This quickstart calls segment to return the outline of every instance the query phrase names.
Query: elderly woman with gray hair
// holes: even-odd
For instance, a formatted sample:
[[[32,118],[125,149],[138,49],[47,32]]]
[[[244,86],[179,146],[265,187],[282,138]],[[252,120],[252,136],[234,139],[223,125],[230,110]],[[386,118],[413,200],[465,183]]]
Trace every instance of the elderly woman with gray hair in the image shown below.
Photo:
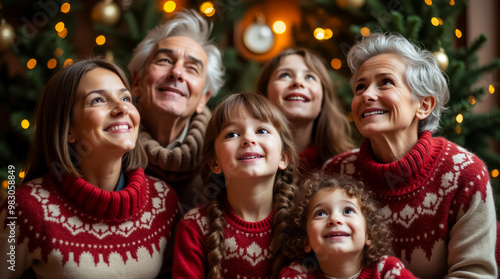
[[[497,278],[497,269],[495,258],[496,220],[492,191],[487,168],[478,157],[461,147],[441,137],[433,137],[432,133],[438,129],[440,117],[449,98],[447,83],[432,54],[411,43],[400,35],[376,33],[364,38],[350,50],[347,58],[352,74],[351,84],[354,94],[351,106],[356,127],[365,138],[359,149],[335,156],[324,164],[325,172],[346,174],[361,180],[374,194],[386,219],[394,233],[394,251],[410,271],[422,278]]]

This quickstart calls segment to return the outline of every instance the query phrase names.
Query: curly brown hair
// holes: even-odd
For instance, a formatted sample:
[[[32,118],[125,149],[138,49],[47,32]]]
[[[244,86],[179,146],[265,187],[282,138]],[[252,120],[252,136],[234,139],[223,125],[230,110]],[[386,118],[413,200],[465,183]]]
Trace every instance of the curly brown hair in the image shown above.
[[[230,95],[216,107],[207,125],[202,154],[202,164],[206,166],[216,157],[214,143],[225,124],[229,122],[233,115],[234,111],[240,111],[245,110],[255,118],[272,124],[280,134],[282,145],[282,153],[287,154],[290,162],[285,170],[278,169],[275,179],[273,193],[274,210],[273,225],[273,237],[271,248],[273,255],[280,254],[283,247],[275,244],[283,242],[286,237],[284,231],[286,227],[283,221],[287,219],[297,188],[294,182],[298,160],[298,152],[293,140],[288,120],[269,100],[259,94],[247,93],[237,93]],[[208,200],[207,213],[209,228],[209,232],[205,242],[209,267],[207,278],[221,278],[221,264],[224,248],[224,236],[223,231],[225,226],[224,213],[224,205],[226,197],[226,191],[223,177],[211,173],[205,188]],[[273,271],[279,272],[280,265],[273,264]]]
[[[369,190],[365,189],[363,183],[347,176],[328,175],[320,171],[311,174],[301,183],[299,192],[293,201],[293,206],[289,215],[287,233],[289,238],[284,244],[284,249],[280,261],[284,264],[288,264],[295,260],[305,261],[308,255],[304,250],[305,244],[308,243],[307,226],[307,222],[310,202],[319,190],[324,189],[343,189],[350,198],[356,198],[359,202],[367,224],[367,235],[371,242],[369,246],[365,246],[363,253],[361,265],[365,267],[375,264],[381,256],[388,255],[393,255],[392,244],[392,233],[389,227],[380,213],[376,201],[372,198]]]

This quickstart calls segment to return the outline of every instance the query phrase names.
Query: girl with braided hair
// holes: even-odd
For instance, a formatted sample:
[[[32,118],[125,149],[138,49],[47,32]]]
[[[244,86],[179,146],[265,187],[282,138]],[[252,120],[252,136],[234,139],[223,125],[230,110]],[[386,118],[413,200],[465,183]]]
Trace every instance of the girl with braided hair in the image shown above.
[[[273,271],[273,255],[281,254],[282,246],[276,244],[285,241],[275,237],[286,237],[282,231],[286,228],[280,221],[286,220],[296,188],[294,179],[297,162],[297,153],[291,134],[288,122],[281,112],[269,101],[261,95],[248,93],[239,93],[228,96],[214,111],[207,125],[202,155],[204,164],[211,170],[211,181],[205,186],[208,200],[208,205],[194,208],[185,215],[178,227],[174,250],[174,259],[173,278],[270,278]],[[275,274],[280,271],[274,267]]]
[[[375,202],[368,191],[364,189],[363,183],[346,176],[330,176],[320,172],[315,172],[305,179],[300,187],[301,191],[294,201],[288,223],[287,240],[280,244],[285,247],[282,254],[277,255],[277,259],[284,258],[283,263],[293,261],[289,266],[282,269],[278,278],[322,278],[371,278],[375,279],[384,278],[415,278],[396,257],[392,257],[392,234],[388,226],[384,221]]]

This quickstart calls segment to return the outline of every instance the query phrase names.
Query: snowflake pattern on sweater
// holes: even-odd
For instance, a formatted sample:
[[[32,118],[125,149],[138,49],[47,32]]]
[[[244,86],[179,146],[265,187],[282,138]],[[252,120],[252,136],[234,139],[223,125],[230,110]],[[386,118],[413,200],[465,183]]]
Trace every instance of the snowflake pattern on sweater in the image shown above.
[[[375,266],[363,268],[361,272],[357,278],[360,279],[415,279],[416,277],[404,267],[403,263],[398,258],[383,255]],[[279,277],[281,279],[327,279],[324,273],[318,268],[314,270],[309,270],[299,261],[294,261],[290,266],[282,268]]]
[[[117,278],[125,276],[139,278],[153,278],[157,276],[163,263],[163,256],[167,242],[171,240],[171,233],[179,212],[177,196],[171,187],[159,180],[145,175],[142,169],[128,173],[128,186],[120,191],[111,192],[102,190],[88,183],[81,178],[66,177],[61,184],[56,183],[56,179],[49,175],[25,183],[16,190],[17,236],[16,254],[17,260],[16,272],[7,273],[8,277],[16,278],[27,268],[32,267],[37,276],[44,278],[94,278],[98,277]],[[5,203],[0,216],[7,224]],[[1,239],[0,246],[3,257],[6,239]],[[0,268],[6,270],[5,261],[1,261]],[[2,225],[3,230],[9,229]]]
[[[251,278],[260,279],[269,278],[271,274],[272,260],[272,256],[270,251],[271,235],[272,213],[264,220],[257,222],[246,222],[234,214],[226,203],[225,216],[226,226],[224,232],[224,245],[223,256],[221,264],[223,274],[222,278]],[[174,257],[173,278],[205,278],[208,268],[205,248],[205,240],[209,232],[209,225],[205,210],[200,208],[194,208],[187,213],[179,224],[176,237],[174,251]]]
[[[446,275],[460,277],[489,278],[496,275],[496,265],[494,255],[496,232],[495,222],[496,218],[488,172],[485,165],[478,157],[459,146],[443,138],[433,138],[429,132],[423,132],[413,149],[400,160],[386,164],[378,163],[374,158],[369,139],[364,140],[359,150],[354,150],[334,157],[325,163],[324,170],[328,173],[336,173],[345,174],[361,180],[373,193],[375,199],[379,202],[380,210],[394,232],[394,240],[393,244],[396,255],[415,275],[424,278],[442,278]]]

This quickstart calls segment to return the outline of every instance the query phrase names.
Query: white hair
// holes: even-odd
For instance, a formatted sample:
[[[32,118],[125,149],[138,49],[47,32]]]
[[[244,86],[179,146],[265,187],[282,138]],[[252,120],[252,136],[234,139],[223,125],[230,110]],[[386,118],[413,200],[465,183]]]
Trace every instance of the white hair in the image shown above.
[[[428,117],[419,123],[419,131],[429,131],[432,133],[438,130],[441,113],[446,109],[445,106],[450,97],[446,79],[444,75],[439,68],[434,56],[430,52],[415,45],[399,34],[394,33],[392,34],[372,33],[352,47],[347,56],[347,61],[353,75],[350,82],[353,90],[360,68],[364,62],[373,57],[382,54],[395,54],[401,57],[407,67],[405,75],[405,80],[415,100],[429,96],[434,96],[436,100],[436,104],[433,110]]]
[[[168,37],[175,36],[181,36],[188,37],[199,43],[206,53],[208,58],[207,67],[206,83],[203,92],[204,95],[208,90],[212,96],[215,96],[224,83],[223,77],[225,72],[225,69],[222,63],[222,56],[221,52],[215,44],[209,38],[213,25],[203,18],[194,10],[184,10],[177,13],[175,18],[157,26],[148,32],[147,36],[140,42],[134,50],[132,58],[127,67],[132,75],[136,72],[140,77],[143,74],[145,65],[147,60],[154,50],[158,42]]]

